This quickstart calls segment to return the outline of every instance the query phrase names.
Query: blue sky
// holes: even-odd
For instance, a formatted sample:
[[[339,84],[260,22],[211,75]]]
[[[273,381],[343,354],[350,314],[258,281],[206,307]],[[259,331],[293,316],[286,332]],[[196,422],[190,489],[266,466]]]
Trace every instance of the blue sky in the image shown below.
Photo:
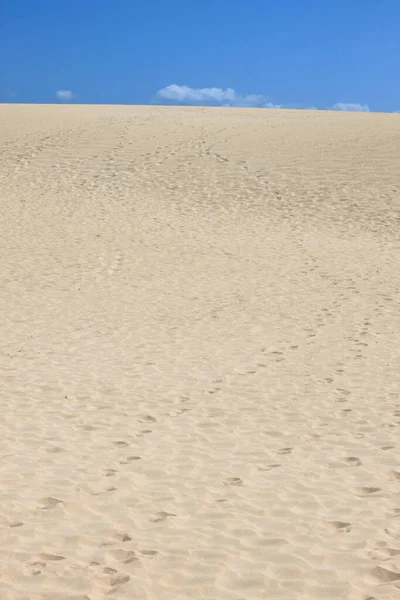
[[[71,0],[64,2],[53,0],[2,0],[0,12],[0,102],[58,102],[137,104],[166,103],[333,108],[395,112],[400,109],[400,0]]]

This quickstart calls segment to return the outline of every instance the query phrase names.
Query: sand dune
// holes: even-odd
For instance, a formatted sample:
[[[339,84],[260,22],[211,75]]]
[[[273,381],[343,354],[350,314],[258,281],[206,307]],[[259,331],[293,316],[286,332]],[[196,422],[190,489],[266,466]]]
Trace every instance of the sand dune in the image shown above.
[[[400,595],[400,119],[397,115],[294,111],[146,107],[4,105],[0,107],[1,302],[0,369],[1,411],[0,489],[0,600],[100,600],[104,598],[152,600],[396,600]]]

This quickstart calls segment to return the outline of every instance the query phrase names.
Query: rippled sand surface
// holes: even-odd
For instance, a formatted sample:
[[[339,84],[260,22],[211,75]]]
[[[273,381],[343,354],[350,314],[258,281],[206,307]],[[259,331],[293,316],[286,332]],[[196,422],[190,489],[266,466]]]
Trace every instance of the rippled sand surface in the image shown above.
[[[145,107],[5,105],[0,107],[0,292],[0,422],[0,599],[5,600],[259,600],[394,600],[400,598],[400,116],[304,111]]]

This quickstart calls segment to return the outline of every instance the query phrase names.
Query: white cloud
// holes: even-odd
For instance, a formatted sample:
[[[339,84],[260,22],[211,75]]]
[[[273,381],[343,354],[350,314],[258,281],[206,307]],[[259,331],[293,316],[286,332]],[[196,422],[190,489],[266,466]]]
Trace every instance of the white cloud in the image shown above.
[[[344,111],[359,112],[369,112],[370,110],[368,105],[366,104],[352,103],[344,103],[341,102],[334,104],[332,108],[334,110]]]
[[[241,94],[232,88],[228,88],[224,89],[215,87],[205,88],[194,88],[184,85],[173,84],[158,90],[153,101],[157,103],[161,103],[189,105],[232,107],[278,108],[288,108],[308,110],[320,110],[314,105],[309,106],[297,104],[278,105],[271,103],[265,95],[261,94]],[[339,102],[330,107],[331,110],[358,112],[370,112],[370,107],[366,104]]]
[[[74,98],[74,94],[73,93],[71,90],[58,90],[56,93],[56,97],[60,100],[65,101],[69,101],[73,99]]]
[[[251,94],[243,95],[239,94],[232,88],[223,89],[219,88],[193,88],[183,85],[173,84],[159,90],[156,94],[156,101],[164,100],[169,102],[192,105],[200,105],[204,104],[209,105],[226,106],[280,108],[270,103],[264,95],[258,94]]]

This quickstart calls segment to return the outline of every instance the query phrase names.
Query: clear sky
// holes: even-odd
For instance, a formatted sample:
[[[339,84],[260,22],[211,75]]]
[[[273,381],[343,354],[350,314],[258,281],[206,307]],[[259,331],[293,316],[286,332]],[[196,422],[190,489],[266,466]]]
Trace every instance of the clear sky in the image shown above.
[[[400,110],[400,0],[67,0],[0,0],[0,102],[58,102],[134,104],[165,103],[308,107],[365,110],[394,112]]]

